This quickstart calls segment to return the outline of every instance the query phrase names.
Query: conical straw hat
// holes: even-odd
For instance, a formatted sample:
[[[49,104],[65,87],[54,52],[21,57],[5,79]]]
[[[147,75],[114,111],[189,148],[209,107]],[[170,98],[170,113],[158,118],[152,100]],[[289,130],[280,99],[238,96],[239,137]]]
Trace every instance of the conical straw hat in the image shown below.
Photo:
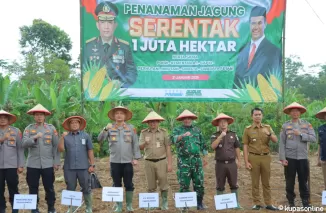
[[[10,113],[3,110],[0,110],[0,115],[7,115],[9,120],[9,125],[10,125],[16,122],[16,118],[17,119],[15,115],[11,114]]]
[[[126,121],[130,120],[132,117],[133,116],[131,111],[125,107],[121,106],[118,106],[112,109],[108,112],[108,116],[111,120],[115,120],[114,115],[114,114],[116,110],[120,110],[124,111],[126,115],[125,120]]]
[[[80,127],[79,130],[81,130],[85,129],[86,125],[86,121],[83,117],[79,116],[73,116],[69,117],[66,119],[65,120],[62,124],[63,128],[68,131],[71,131],[70,126],[70,124],[69,124],[72,119],[78,119],[80,123]]]
[[[218,126],[219,120],[224,119],[226,119],[228,123],[228,124],[232,124],[234,122],[234,118],[231,117],[223,113],[222,113],[218,114],[218,116],[212,121],[212,125],[217,126]]]
[[[153,111],[149,113],[142,122],[143,123],[147,123],[149,121],[162,121],[166,120],[154,111]]]
[[[37,104],[37,105],[28,111],[27,114],[33,115],[33,114],[37,112],[44,113],[46,114],[44,115],[51,115],[51,112],[49,111],[44,107],[40,104]]]
[[[198,118],[197,116],[188,110],[184,110],[176,119],[176,120],[180,121],[185,118],[190,118],[194,120]]]
[[[305,107],[301,105],[296,102],[293,102],[293,103],[284,108],[283,111],[285,114],[289,114],[292,108],[293,109],[298,109],[301,113],[302,114],[306,112],[306,108]]]
[[[326,111],[326,107],[320,111],[315,115],[316,117],[317,118],[325,120],[323,119],[325,119]]]

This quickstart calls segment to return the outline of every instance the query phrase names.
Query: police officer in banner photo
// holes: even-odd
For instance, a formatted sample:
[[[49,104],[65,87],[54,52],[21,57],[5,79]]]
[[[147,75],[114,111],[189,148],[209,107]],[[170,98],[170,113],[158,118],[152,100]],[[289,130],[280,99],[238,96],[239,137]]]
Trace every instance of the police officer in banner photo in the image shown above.
[[[117,106],[108,112],[108,117],[116,123],[110,123],[102,130],[98,136],[98,141],[103,142],[101,141],[107,140],[109,141],[110,157],[110,169],[114,187],[122,187],[122,178],[126,193],[126,208],[128,212],[134,212],[132,205],[134,186],[133,181],[133,177],[134,173],[133,166],[138,166],[138,161],[141,157],[139,146],[138,138],[136,130],[132,124],[125,123],[132,118],[132,112],[126,108],[121,106]],[[114,212],[122,212],[122,202],[117,202],[115,206]]]
[[[310,123],[304,120],[300,119],[301,114],[306,113],[306,108],[298,103],[294,102],[288,106],[283,109],[283,113],[290,115],[292,119],[283,124],[282,129],[280,135],[279,158],[285,168],[286,172],[285,179],[286,177],[286,196],[288,200],[290,206],[295,207],[295,198],[296,196],[294,190],[296,173],[298,177],[300,196],[304,207],[309,207],[310,192],[308,186],[309,165],[308,156],[309,151],[307,142],[316,142],[316,137],[315,132]]]
[[[177,173],[178,179],[180,186],[180,192],[189,192],[190,182],[193,181],[194,190],[197,194],[197,210],[203,210],[207,207],[203,204],[204,190],[204,175],[203,166],[207,165],[206,157],[208,153],[207,150],[207,146],[201,133],[200,129],[192,124],[193,120],[197,119],[197,116],[188,110],[184,110],[175,120],[180,121],[184,122],[181,126],[174,128],[171,137],[171,141],[176,147],[178,158],[178,169]],[[202,161],[200,155],[201,151],[204,157]]]
[[[82,190],[86,206],[86,213],[92,213],[92,198],[91,189],[89,184],[90,178],[90,173],[94,172],[95,167],[92,141],[90,137],[87,133],[83,131],[86,126],[86,121],[83,117],[79,116],[71,116],[64,121],[62,125],[64,129],[68,131],[63,133],[60,140],[58,148],[60,152],[65,152],[64,171],[64,175],[67,186],[67,190],[74,191],[76,190],[77,182],[77,178]],[[73,207],[72,213],[76,210],[76,207]],[[66,213],[71,213],[70,208]]]
[[[6,213],[6,201],[4,196],[5,190],[5,184],[6,182],[9,192],[9,200],[11,204],[11,208],[13,208],[14,195],[19,194],[18,189],[19,180],[18,173],[22,173],[24,166],[25,162],[24,155],[24,150],[22,147],[22,134],[20,130],[10,125],[16,122],[16,116],[7,112],[3,110],[0,110],[0,173],[0,213]],[[12,210],[13,213],[18,213],[18,210]]]
[[[238,188],[237,180],[238,176],[238,168],[240,168],[240,143],[237,136],[235,132],[229,130],[228,126],[234,122],[233,118],[221,112],[212,122],[213,126],[219,126],[219,131],[215,133],[211,136],[211,146],[214,151],[215,149],[215,157],[216,163],[215,167],[216,179],[216,194],[220,195],[224,193],[226,180],[227,179],[230,186],[231,192],[236,194],[237,202],[237,208],[240,209],[241,207],[239,203]]]
[[[167,130],[159,127],[159,122],[166,120],[156,113],[157,112],[151,111],[143,121],[143,123],[148,123],[149,128],[142,130],[140,136],[140,149],[145,151],[145,173],[147,181],[147,188],[149,193],[156,191],[157,185],[157,180],[161,191],[162,203],[161,210],[168,210],[168,190],[169,186],[167,178],[167,172],[172,172],[172,157],[170,145],[170,139]]]
[[[264,124],[262,122],[263,114],[263,110],[259,108],[254,108],[251,112],[253,124],[246,127],[244,131],[242,140],[244,145],[243,147],[243,151],[246,168],[250,171],[252,183],[252,196],[254,204],[252,208],[254,210],[259,210],[265,207],[261,204],[259,191],[260,179],[261,179],[263,191],[263,195],[264,201],[266,205],[266,209],[271,210],[278,210],[278,208],[272,205],[271,194],[270,180],[271,172],[271,160],[269,142],[271,141],[277,143],[278,140],[272,129],[270,125]]]
[[[116,19],[118,15],[119,11],[115,4],[105,1],[97,5],[95,12],[98,18],[96,25],[100,33],[99,37],[94,37],[86,41],[84,53],[84,58],[85,62],[92,63],[100,63],[100,67],[106,66],[107,72],[107,77],[112,80],[118,80],[123,83],[122,87],[127,88],[134,84],[137,79],[137,70],[133,59],[131,50],[128,42],[121,39],[115,37],[114,33],[118,25]]]
[[[55,196],[54,185],[55,178],[54,169],[58,169],[60,165],[60,154],[58,151],[58,135],[56,130],[54,126],[45,122],[45,116],[52,114],[40,104],[38,104],[33,108],[26,113],[33,116],[36,123],[28,125],[25,129],[23,136],[23,147],[28,148],[27,167],[27,174],[26,178],[29,189],[29,194],[37,194],[37,202],[39,202],[38,189],[39,191],[39,180],[41,176],[45,192],[45,200],[47,201],[48,209],[48,213],[55,213],[56,211],[54,207],[56,199]],[[38,207],[36,210],[32,210],[32,213],[39,213]]]

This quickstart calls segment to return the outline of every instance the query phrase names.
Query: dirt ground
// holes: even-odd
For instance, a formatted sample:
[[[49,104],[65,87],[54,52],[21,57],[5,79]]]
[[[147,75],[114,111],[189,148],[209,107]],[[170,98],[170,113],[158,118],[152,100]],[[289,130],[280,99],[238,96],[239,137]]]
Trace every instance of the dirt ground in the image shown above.
[[[275,206],[283,205],[287,205],[285,194],[285,183],[283,173],[283,168],[279,163],[275,154],[272,163],[272,175],[271,180],[272,196]],[[238,178],[240,189],[240,203],[244,209],[242,210],[224,210],[221,212],[257,212],[250,210],[252,205],[251,192],[251,186],[250,173],[244,168],[244,164],[242,160]],[[208,207],[208,209],[201,212],[215,212],[214,196],[215,194],[215,164],[213,155],[209,155],[209,165],[204,169],[205,173],[205,193],[204,202]],[[311,197],[312,205],[316,207],[321,207],[321,193],[323,189],[323,178],[321,168],[316,166],[316,156],[310,156],[311,178]],[[147,212],[142,209],[138,209],[138,193],[142,193],[146,192],[146,180],[144,172],[144,162],[140,160],[140,164],[135,169],[134,179],[135,191],[133,206],[136,212]],[[112,180],[109,173],[109,158],[103,158],[96,161],[96,172],[101,182],[102,186],[112,186]],[[56,202],[56,209],[58,213],[63,213],[67,210],[67,206],[61,206],[61,191],[65,189],[65,183],[63,177],[63,172],[62,169],[56,172],[56,179],[55,188],[57,201]],[[172,196],[179,188],[176,175],[176,159],[174,159],[174,168],[173,172],[169,174],[169,181],[171,189],[169,196],[169,210],[165,212],[179,212],[174,206],[174,201]],[[110,212],[112,205],[111,201],[107,203],[101,201],[101,190],[93,190],[93,212],[95,213]],[[24,174],[20,174],[20,182],[19,189],[22,194],[28,193],[28,187],[25,180],[26,175],[24,170]],[[43,213],[47,212],[47,207],[46,202],[44,199],[44,190],[41,184],[40,191],[40,211]],[[298,187],[296,184],[297,205],[301,207],[301,202],[298,191]],[[85,205],[83,205],[78,212],[85,212]],[[198,211],[195,209],[190,209],[189,213]],[[6,189],[6,197],[8,201],[8,192]],[[160,210],[154,210],[150,212],[160,212]],[[259,212],[269,212],[264,209]],[[9,208],[9,203],[6,204]],[[229,190],[227,185],[227,190]]]

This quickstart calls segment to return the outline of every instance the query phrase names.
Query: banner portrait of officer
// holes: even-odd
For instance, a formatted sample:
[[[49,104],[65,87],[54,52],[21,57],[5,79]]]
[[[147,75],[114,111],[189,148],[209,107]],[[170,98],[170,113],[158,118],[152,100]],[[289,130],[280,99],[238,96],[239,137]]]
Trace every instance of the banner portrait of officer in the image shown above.
[[[138,76],[136,67],[133,58],[132,54],[131,49],[128,42],[118,38],[114,36],[114,32],[118,26],[116,19],[119,13],[118,9],[116,5],[108,1],[104,1],[97,5],[95,12],[97,19],[96,25],[99,32],[99,36],[87,40],[84,49],[84,63],[92,63],[99,64],[101,68],[105,67],[107,71],[106,78],[113,80],[119,80],[122,84],[121,88],[128,88],[136,82]]]

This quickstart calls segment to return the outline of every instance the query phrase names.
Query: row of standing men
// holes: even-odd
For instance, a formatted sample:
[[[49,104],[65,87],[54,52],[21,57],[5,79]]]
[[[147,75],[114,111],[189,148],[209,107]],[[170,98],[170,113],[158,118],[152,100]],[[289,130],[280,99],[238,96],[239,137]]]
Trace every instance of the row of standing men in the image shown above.
[[[207,207],[203,204],[204,192],[204,177],[203,166],[207,166],[207,147],[201,132],[192,122],[197,119],[196,115],[186,109],[175,119],[184,122],[181,126],[174,128],[170,137],[166,129],[159,127],[159,123],[165,119],[154,112],[149,113],[142,123],[148,123],[149,127],[141,131],[139,141],[135,128],[127,122],[132,118],[132,112],[126,108],[120,106],[114,108],[108,112],[108,117],[115,122],[109,124],[99,133],[98,141],[108,140],[110,151],[110,170],[114,187],[122,187],[122,179],[126,192],[126,211],[133,212],[132,202],[134,189],[133,178],[133,167],[138,165],[138,161],[141,157],[140,150],[144,150],[145,170],[148,192],[156,191],[158,181],[162,199],[161,210],[168,210],[168,192],[169,186],[166,172],[172,172],[172,165],[171,144],[175,144],[178,158],[177,167],[177,175],[180,186],[180,192],[190,191],[190,183],[192,179],[194,189],[197,193],[197,209],[202,210]],[[25,165],[24,148],[28,149],[26,181],[29,187],[29,193],[38,195],[39,181],[41,176],[46,194],[45,198],[47,202],[49,213],[55,213],[54,171],[59,169],[60,163],[60,152],[65,152],[65,157],[63,169],[67,190],[76,190],[77,180],[82,188],[87,212],[92,212],[92,197],[89,183],[90,173],[94,173],[95,167],[92,140],[84,130],[86,126],[86,120],[80,116],[72,116],[66,119],[62,125],[67,131],[62,134],[60,139],[54,126],[45,122],[45,116],[52,114],[40,104],[26,113],[33,115],[36,123],[29,125],[24,131],[23,136],[20,130],[10,125],[16,121],[16,115],[0,110],[0,175],[0,212],[5,213],[6,203],[4,195],[6,181],[9,191],[9,201],[13,206],[13,196],[18,193],[18,174],[22,172]],[[310,123],[299,118],[307,109],[296,102],[283,109],[284,113],[289,114],[292,119],[283,125],[280,135],[279,154],[280,160],[284,166],[286,176],[286,196],[290,206],[295,206],[295,196],[294,189],[296,173],[298,173],[300,195],[303,206],[309,206],[310,193],[307,184],[309,168],[307,142],[316,142],[315,133]],[[252,186],[253,210],[264,208],[271,210],[278,210],[272,203],[270,186],[271,160],[269,145],[270,140],[276,144],[278,140],[269,124],[262,124],[263,110],[259,108],[254,108],[251,113],[253,124],[245,128],[242,139],[245,166],[251,174]],[[228,126],[234,122],[234,118],[221,113],[211,122],[215,126],[219,126],[218,131],[211,136],[211,146],[215,151],[216,195],[224,194],[226,179],[230,186],[230,190],[238,196],[238,177],[237,173],[240,166],[240,142],[235,132],[230,130]],[[318,163],[322,165],[325,179],[326,167],[326,155],[325,138],[326,124],[318,128],[320,139]],[[264,207],[260,200],[259,191],[260,177],[263,187]],[[326,108],[318,113],[315,117],[326,120]],[[115,212],[122,212],[122,203],[118,202],[115,206]],[[36,208],[33,213],[40,212]],[[237,208],[241,208],[238,201]]]

